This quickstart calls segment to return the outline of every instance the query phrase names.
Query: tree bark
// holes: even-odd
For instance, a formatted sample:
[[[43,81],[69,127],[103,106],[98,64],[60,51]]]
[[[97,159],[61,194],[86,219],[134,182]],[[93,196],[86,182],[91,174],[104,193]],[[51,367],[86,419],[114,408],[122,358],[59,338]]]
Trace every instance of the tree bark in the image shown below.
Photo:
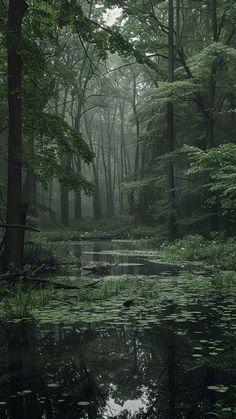
[[[7,202],[7,224],[21,224],[22,218],[24,218],[22,202],[22,163],[21,159],[22,137],[22,59],[19,50],[21,35],[22,19],[27,6],[24,0],[9,0],[8,25],[7,41],[8,63],[8,96],[9,118],[8,160],[8,179]],[[6,232],[5,246],[3,258],[5,265],[14,264],[16,268],[21,268],[23,262],[22,258],[24,243],[24,229],[20,228],[9,228]]]
[[[69,226],[69,189],[67,185],[62,183],[60,185],[61,198],[60,202],[61,206],[61,221],[64,227],[65,226]],[[65,171],[70,171],[71,169],[71,158],[69,157],[66,158],[65,167]]]
[[[176,219],[176,203],[175,182],[174,165],[172,159],[170,158],[167,171],[168,193],[169,210],[168,223],[168,232],[170,240],[173,240],[177,238],[178,234]],[[169,8],[168,12],[169,20],[168,45],[169,49],[168,60],[168,81],[173,84],[174,78],[174,13],[173,0],[169,0]],[[174,151],[174,110],[173,103],[168,102],[167,107],[167,130],[168,152],[171,153]]]
[[[37,217],[37,191],[36,178],[32,170],[28,169],[27,169],[24,183],[23,184],[23,190],[22,194],[23,198],[23,202],[27,203],[28,204],[29,212],[32,216]],[[33,126],[31,137],[28,140],[28,149],[30,154],[30,158],[33,159],[35,158],[34,153],[34,142],[35,130]]]
[[[74,217],[77,221],[82,219],[82,192],[81,188],[78,188],[75,192],[74,199],[75,197],[74,204]],[[78,103],[77,112],[75,120],[75,129],[78,134],[80,133],[81,118],[81,114],[83,101],[78,94]],[[81,175],[81,160],[80,156],[76,156],[76,160],[75,167],[76,171]]]
[[[124,212],[124,194],[120,190],[120,186],[124,181],[124,168],[126,173],[126,179],[127,177],[127,170],[125,157],[124,150],[125,137],[124,124],[124,117],[125,103],[125,99],[122,104],[120,106],[120,166],[119,187],[120,211],[121,216]]]
[[[61,221],[64,226],[69,226],[69,190],[68,186],[62,183],[60,185],[60,196],[61,216]],[[64,167],[66,171],[70,171],[71,169],[71,157],[65,156],[67,157],[65,157],[61,159],[61,163],[62,167]],[[65,118],[66,110],[66,104],[69,90],[66,87],[64,98],[62,113],[62,117]]]
[[[97,220],[102,218],[101,200],[100,197],[100,188],[98,171],[95,163],[95,159],[93,159],[92,162],[92,167],[94,179],[95,186],[95,190],[93,194],[93,210],[94,218]],[[91,125],[89,125],[86,115],[85,113],[84,115],[84,119],[86,131],[90,146],[91,150],[93,150],[92,136],[91,131]]]
[[[82,218],[82,191],[80,186],[75,192],[74,211],[74,218],[77,220],[81,220]],[[76,158],[76,170],[81,176],[81,159],[78,155]]]

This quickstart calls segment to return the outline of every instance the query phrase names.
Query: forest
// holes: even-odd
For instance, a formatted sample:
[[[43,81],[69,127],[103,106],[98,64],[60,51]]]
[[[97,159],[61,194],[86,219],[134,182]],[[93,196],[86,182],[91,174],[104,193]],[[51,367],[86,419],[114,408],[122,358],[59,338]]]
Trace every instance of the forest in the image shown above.
[[[236,415],[236,91],[236,0],[0,0],[0,367],[0,419],[234,419]]]

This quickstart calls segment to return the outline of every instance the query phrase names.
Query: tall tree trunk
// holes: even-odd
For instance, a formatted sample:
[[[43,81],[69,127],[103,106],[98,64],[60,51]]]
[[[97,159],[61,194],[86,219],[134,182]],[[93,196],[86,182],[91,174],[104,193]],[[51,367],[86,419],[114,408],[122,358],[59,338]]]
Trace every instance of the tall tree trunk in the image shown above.
[[[62,183],[61,183],[60,187],[61,197],[61,221],[64,227],[65,225],[65,227],[69,226],[69,190],[67,186]]]
[[[62,183],[60,185],[60,197],[61,217],[61,221],[64,226],[69,226],[69,190],[68,186]],[[65,156],[67,157],[61,158],[61,162],[62,168],[63,166],[65,170],[70,171],[71,169],[71,157]],[[66,110],[66,104],[69,90],[70,89],[66,88],[64,98],[62,113],[62,117],[65,118]]]
[[[175,184],[174,165],[172,160],[169,161],[167,177],[168,187],[169,214],[168,219],[168,232],[170,240],[174,240],[178,235],[177,225],[176,220],[176,201]],[[174,13],[173,0],[169,0],[169,6],[168,11],[169,21],[168,44],[169,49],[168,60],[168,81],[173,84],[174,78]],[[173,103],[168,102],[167,107],[167,129],[168,151],[171,154],[174,150],[174,112]]]
[[[214,42],[217,42],[218,40],[218,30],[217,13],[217,0],[212,0],[212,26],[213,38]]]
[[[133,71],[133,93],[132,104],[133,112],[135,120],[136,130],[136,146],[135,155],[134,174],[134,180],[136,181],[138,178],[139,161],[140,147],[139,145],[140,141],[140,124],[139,117],[137,109],[137,82],[135,73]]]
[[[124,119],[125,99],[122,104],[120,106],[120,169],[119,184],[119,188],[120,208],[120,214],[122,215],[124,212],[124,195],[120,189],[120,185],[124,182],[124,168],[126,172],[126,178],[127,176],[127,170],[125,157],[124,152],[125,133],[124,128]]]
[[[209,149],[214,147],[215,141],[215,125],[216,121],[215,112],[216,83],[217,69],[214,62],[212,65],[210,81],[209,82],[209,95],[207,115],[208,115],[207,120],[207,135],[206,148]],[[218,42],[218,35],[217,12],[217,4],[216,0],[212,0],[211,6],[212,18],[212,35],[214,42]],[[212,209],[213,213],[210,217],[210,227],[211,231],[217,231],[219,228],[219,224],[218,211],[217,204],[215,204]]]
[[[24,183],[22,192],[23,200],[28,206],[29,213],[33,216],[37,217],[37,191],[36,178],[32,170],[28,169],[27,169]],[[34,139],[35,131],[33,127],[32,133],[28,141],[28,148],[30,155],[31,159],[34,159]]]
[[[21,29],[23,16],[27,6],[24,0],[9,0],[8,25],[7,41],[8,59],[8,95],[9,117],[9,130],[8,153],[8,179],[7,202],[7,224],[10,225],[16,224],[20,225],[25,217],[24,210],[22,204],[22,166],[21,157],[22,135],[22,60],[19,51],[19,46],[21,38]],[[4,265],[14,264],[17,268],[21,268],[23,262],[24,228],[7,228],[6,233],[4,253]]]
[[[60,204],[61,202],[61,221],[64,227],[65,226],[69,226],[69,189],[67,185],[62,183],[60,185],[61,199]],[[70,171],[71,169],[71,157],[68,157],[67,156],[65,164],[63,161],[62,164],[64,164],[64,170],[66,171]]]
[[[108,214],[109,218],[113,218],[115,214],[114,202],[113,197],[113,191],[112,178],[112,174],[111,167],[112,169],[111,160],[111,146],[112,130],[109,130],[108,136],[108,156],[107,163],[108,183],[108,207],[109,211]]]
[[[81,188],[79,188],[75,191],[74,210],[74,217],[77,221],[82,219],[82,192]],[[83,104],[82,100],[79,95],[78,98],[78,103],[77,112],[75,120],[75,129],[78,134],[80,133],[81,118],[82,104]],[[81,158],[77,155],[76,158],[75,168],[78,174],[81,175]]]
[[[80,186],[75,192],[74,211],[74,218],[77,220],[81,220],[82,218],[82,191]],[[79,175],[81,175],[81,159],[78,155],[76,158],[76,170]]]
[[[95,163],[95,159],[93,159],[92,162],[93,177],[94,177],[95,190],[93,194],[93,210],[94,218],[97,220],[102,218],[101,200],[100,197],[100,188],[98,171]],[[84,117],[85,127],[91,150],[93,151],[93,147],[91,129],[91,124],[89,125],[85,112]]]

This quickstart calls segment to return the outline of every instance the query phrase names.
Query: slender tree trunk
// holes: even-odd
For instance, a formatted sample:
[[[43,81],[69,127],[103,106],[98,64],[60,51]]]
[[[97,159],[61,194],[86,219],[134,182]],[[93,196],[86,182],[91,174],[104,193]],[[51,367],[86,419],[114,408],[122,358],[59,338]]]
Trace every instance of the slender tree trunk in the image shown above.
[[[67,186],[61,183],[60,187],[61,195],[61,221],[64,227],[65,226],[69,226],[69,190]]]
[[[100,192],[99,177],[97,168],[95,163],[95,159],[93,159],[92,162],[93,177],[94,177],[95,190],[93,194],[93,210],[94,218],[97,220],[101,218],[102,216],[101,203],[100,196]],[[91,131],[91,125],[89,125],[86,115],[85,113],[84,115],[84,119],[86,131],[90,146],[91,150],[93,150],[92,136]]]
[[[120,186],[124,181],[124,167],[126,172],[126,178],[127,176],[127,170],[125,158],[124,153],[125,133],[124,128],[124,118],[125,100],[120,107],[120,167],[119,186],[120,208],[120,214],[124,214],[124,196],[122,192],[121,190],[120,192]]]
[[[140,145],[140,124],[139,117],[137,109],[137,82],[135,73],[133,71],[133,98],[132,102],[133,112],[135,120],[136,130],[136,145],[135,156],[134,175],[134,180],[136,181],[138,178],[139,163]]]
[[[29,209],[29,213],[34,216],[37,217],[37,191],[36,178],[32,170],[28,169],[27,168],[25,179],[23,186],[22,194],[23,198],[23,202],[27,203]],[[35,131],[33,127],[32,133],[28,141],[28,148],[30,155],[30,156],[33,160],[35,158],[34,153],[34,141]]]
[[[26,4],[24,0],[9,0],[8,27],[7,39],[8,61],[8,95],[9,117],[9,131],[8,154],[8,179],[7,202],[7,224],[21,224],[25,216],[22,204],[22,165],[21,158],[22,136],[22,63],[21,56],[18,51],[21,37],[21,29],[23,16],[26,9]],[[6,231],[4,254],[4,265],[14,264],[17,268],[21,268],[23,263],[22,259],[24,243],[24,228],[8,228]]]
[[[60,184],[61,198],[61,221],[64,227],[65,226],[69,226],[69,190],[68,186],[62,183]],[[67,157],[65,163],[63,162],[65,171],[70,171],[71,169],[71,157]]]
[[[50,221],[54,221],[53,203],[53,179],[51,179],[49,185],[49,219]]]
[[[82,191],[80,186],[75,192],[74,211],[74,218],[77,220],[81,220],[82,218]],[[77,173],[81,175],[81,159],[78,155],[76,158],[76,169]]]
[[[207,124],[207,139],[206,148],[209,149],[214,147],[215,143],[215,125],[216,121],[215,114],[215,104],[216,88],[216,84],[217,70],[214,62],[212,65],[210,81],[209,82],[209,95],[208,108],[207,115],[208,113]],[[214,42],[218,42],[218,34],[217,11],[217,4],[216,0],[212,0],[211,9],[212,7],[212,35]],[[210,217],[210,227],[211,231],[215,231],[219,230],[219,224],[218,211],[217,204],[215,204],[212,209],[213,213]]]
[[[178,233],[176,219],[176,201],[175,184],[174,165],[172,159],[168,165],[168,175],[167,173],[168,189],[169,212],[168,221],[168,229],[169,239],[173,240],[178,237]],[[169,23],[168,44],[169,48],[168,63],[168,80],[171,84],[174,80],[174,13],[173,0],[169,0],[169,9],[168,13],[169,17]],[[173,103],[168,102],[167,107],[167,129],[168,151],[171,154],[174,150],[174,112]]]
[[[109,218],[110,218],[114,217],[115,213],[113,197],[112,175],[111,168],[111,138],[109,138],[108,159],[107,165],[108,183],[108,214]]]
[[[217,0],[212,0],[212,22],[213,38],[214,42],[217,42],[218,40],[218,30],[217,13]]]
[[[42,205],[41,216],[41,220],[44,225],[45,222],[45,208],[46,210],[45,205],[45,190],[43,184],[41,184],[41,201]]]
[[[110,212],[109,205],[109,195],[108,178],[107,169],[105,155],[104,149],[104,145],[103,134],[102,136],[101,147],[102,155],[102,159],[104,170],[105,182],[106,192],[107,210],[107,215],[108,217]]]
[[[81,188],[79,188],[75,191],[74,210],[74,217],[77,221],[82,219],[82,192]],[[80,133],[81,118],[82,102],[79,96],[78,99],[78,104],[77,113],[75,121],[75,129],[78,134]],[[76,170],[79,175],[81,175],[81,158],[78,156],[76,156]]]
[[[62,183],[60,185],[60,197],[61,217],[61,221],[64,226],[69,226],[69,190],[68,186]],[[71,157],[65,156],[67,157],[62,158],[61,161],[61,165],[66,169],[64,170],[70,171],[71,169]],[[65,118],[66,110],[66,105],[68,94],[68,88],[66,88],[64,98],[62,114],[62,117]]]

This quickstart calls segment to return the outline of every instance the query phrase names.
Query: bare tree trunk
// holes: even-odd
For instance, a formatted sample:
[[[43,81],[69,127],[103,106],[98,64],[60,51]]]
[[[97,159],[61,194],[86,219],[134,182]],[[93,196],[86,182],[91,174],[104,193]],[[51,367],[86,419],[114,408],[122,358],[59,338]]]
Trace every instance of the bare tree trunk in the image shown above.
[[[139,145],[140,139],[140,126],[139,117],[137,109],[137,82],[135,73],[133,71],[133,99],[132,104],[135,121],[136,127],[136,146],[135,157],[134,176],[134,177],[135,182],[138,178],[139,162],[140,147]]]
[[[80,187],[75,191],[74,210],[74,217],[77,221],[82,219],[82,191]],[[78,104],[76,116],[75,121],[75,129],[78,134],[80,133],[81,118],[82,102],[81,98],[78,95]],[[81,175],[81,158],[78,156],[76,156],[75,165],[76,170],[79,175]]]
[[[36,178],[32,170],[28,169],[27,169],[24,183],[22,192],[23,200],[28,206],[29,213],[34,216],[37,217],[37,191]],[[28,148],[30,155],[31,158],[34,159],[34,139],[35,133],[34,126],[32,132],[32,133],[28,141]]]
[[[74,198],[75,196],[74,207],[74,218],[77,220],[81,220],[82,218],[82,191],[80,186],[75,192]],[[81,159],[78,155],[76,158],[76,169],[77,173],[81,175]]]
[[[50,221],[53,221],[54,217],[53,208],[53,181],[51,178],[49,185],[49,206],[48,204],[49,208],[49,217]]]
[[[167,174],[168,190],[169,211],[168,222],[168,231],[169,237],[172,241],[177,238],[178,234],[176,219],[176,200],[175,183],[174,166],[172,158],[168,164]],[[169,20],[168,45],[169,49],[168,62],[168,80],[171,84],[174,80],[174,13],[173,0],[169,0],[169,8],[168,12]],[[168,102],[167,107],[167,130],[168,148],[168,152],[171,153],[174,151],[174,112],[173,103]]]
[[[210,81],[209,82],[209,95],[208,110],[207,115],[208,113],[207,124],[207,141],[206,148],[209,149],[214,147],[216,117],[215,116],[215,107],[216,85],[216,80],[217,70],[214,62],[212,65]],[[211,4],[212,14],[212,35],[214,42],[218,42],[218,34],[217,11],[217,4],[216,0],[212,0]],[[210,217],[210,227],[212,231],[217,231],[219,228],[219,222],[217,204],[212,207],[213,213]]]
[[[124,169],[125,167],[126,175],[126,179],[127,177],[127,169],[125,157],[124,152],[125,135],[124,128],[124,115],[125,101],[123,101],[123,102],[120,106],[120,167],[119,186],[120,208],[120,214],[124,214],[124,196],[122,192],[121,190],[120,192],[120,186],[124,181]]]
[[[101,218],[102,216],[101,204],[100,195],[100,189],[98,172],[94,159],[92,161],[92,167],[94,179],[95,186],[95,190],[93,194],[93,208],[94,218],[97,220]],[[85,113],[84,115],[85,127],[91,150],[93,150],[92,136],[91,131],[91,127],[88,123],[87,118]]]
[[[69,190],[67,186],[62,183],[60,184],[61,202],[61,221],[64,226],[69,226]]]
[[[7,202],[7,224],[21,224],[23,216],[25,219],[24,210],[22,204],[22,164],[21,160],[22,134],[22,63],[21,56],[18,51],[21,37],[21,29],[23,16],[27,6],[24,0],[9,0],[8,25],[7,41],[8,61],[8,95],[9,117],[9,130],[8,153],[8,179]],[[22,259],[24,243],[24,229],[20,228],[8,228],[6,231],[4,254],[3,256],[5,265],[14,264],[17,268],[21,268],[23,263]]]
[[[61,221],[64,226],[69,226],[69,190],[68,186],[62,183],[60,185],[60,197],[61,217]],[[67,157],[61,159],[61,165],[66,169],[64,170],[70,171],[71,167],[71,158],[67,156]],[[68,93],[68,87],[65,91],[64,100],[63,104],[62,117],[65,118],[66,109],[66,105]]]
[[[108,215],[110,218],[114,217],[115,213],[113,195],[112,174],[111,169],[111,143],[113,127],[111,126],[110,125],[110,117],[108,114],[108,155],[107,164],[108,184]],[[114,118],[113,121],[114,123]]]

